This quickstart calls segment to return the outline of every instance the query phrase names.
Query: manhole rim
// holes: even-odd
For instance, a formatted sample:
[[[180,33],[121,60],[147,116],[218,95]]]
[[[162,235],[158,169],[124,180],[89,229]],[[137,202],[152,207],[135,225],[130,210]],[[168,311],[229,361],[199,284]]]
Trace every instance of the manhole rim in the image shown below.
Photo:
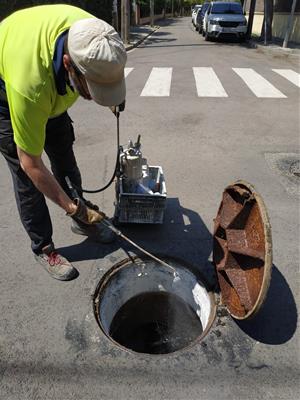
[[[217,293],[209,285],[207,280],[199,270],[195,271],[195,266],[181,259],[181,258],[159,254],[154,255],[164,260],[164,258],[173,260],[180,264],[194,274],[195,278],[202,283],[207,293],[210,305],[210,312],[208,322],[205,328],[199,337],[198,337],[186,346],[180,349],[170,353],[159,354],[143,353],[132,350],[122,345],[116,341],[106,332],[104,327],[103,327],[99,313],[99,306],[101,299],[101,290],[103,294],[106,285],[112,276],[122,269],[125,268],[128,263],[132,263],[136,260],[151,260],[151,258],[146,256],[138,256],[128,257],[115,264],[105,272],[96,286],[92,299],[94,316],[101,331],[109,341],[121,349],[131,354],[142,357],[169,357],[176,356],[181,353],[187,351],[202,341],[210,331],[216,319],[218,303]]]

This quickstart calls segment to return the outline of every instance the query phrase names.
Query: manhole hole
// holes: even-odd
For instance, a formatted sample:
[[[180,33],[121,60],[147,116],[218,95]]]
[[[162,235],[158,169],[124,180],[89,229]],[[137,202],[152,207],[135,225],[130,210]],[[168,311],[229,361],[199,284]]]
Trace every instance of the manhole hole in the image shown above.
[[[300,177],[300,161],[298,160],[294,162],[293,162],[290,167],[290,170],[291,174],[297,177]]]
[[[215,316],[216,308],[213,294],[207,290],[201,280],[188,267],[177,261],[171,261],[176,272],[149,259],[142,260],[137,258],[133,261],[128,259],[119,264],[107,273],[99,283],[95,296],[94,309],[97,320],[102,330],[115,344],[132,351],[140,353],[157,354],[164,354],[173,353],[192,345],[203,338],[209,330]]]

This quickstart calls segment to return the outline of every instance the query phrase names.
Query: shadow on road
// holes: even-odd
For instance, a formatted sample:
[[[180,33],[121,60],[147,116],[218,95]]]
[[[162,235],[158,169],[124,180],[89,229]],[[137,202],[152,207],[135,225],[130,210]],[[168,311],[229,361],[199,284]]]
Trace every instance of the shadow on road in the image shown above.
[[[141,48],[148,47],[146,48],[164,47],[195,47],[212,46],[241,47],[251,50],[255,49],[246,42],[242,43],[235,35],[229,36],[230,35],[222,36],[219,38],[211,38],[209,43],[205,41],[199,33],[195,31],[191,24],[190,26],[191,30],[195,33],[195,37],[198,43],[177,44],[168,44],[177,41],[177,38],[170,39],[164,37],[169,35],[172,33],[160,29],[154,32],[151,37],[147,39],[148,43],[143,44],[139,46]],[[159,25],[161,28],[170,26],[174,24],[179,20],[173,19],[168,19],[164,20],[160,20]]]
[[[139,240],[146,242],[149,241],[149,245],[161,242],[183,243],[181,249],[182,256],[186,256],[186,252],[185,245],[193,241],[212,240],[211,235],[208,229],[199,214],[192,210],[182,207],[178,198],[167,198],[167,206],[164,213],[164,223],[155,225],[147,224],[128,224],[121,226],[122,230],[133,238]],[[211,251],[206,248],[202,252],[204,257],[208,257]]]
[[[155,39],[151,38],[151,43],[149,44],[140,45],[139,48],[143,48],[147,47],[147,49],[162,47],[198,47],[211,46],[211,44],[201,43],[178,44],[166,44],[166,42],[176,41],[176,39]]]
[[[297,309],[293,295],[289,286],[284,277],[277,268],[273,265],[271,282],[265,303],[256,316],[248,321],[236,321],[237,325],[248,335],[252,338],[262,343],[274,345],[282,344],[291,339],[295,332],[297,325],[297,321],[298,317],[297,313]]]
[[[64,247],[58,248],[57,251],[65,257],[71,262],[83,261],[88,260],[94,260],[103,258],[107,255],[112,253],[120,248],[120,244],[118,240],[111,244],[105,244],[97,243],[89,239],[86,239],[80,243]]]
[[[211,282],[215,281],[215,274],[214,269],[208,259],[211,253],[212,247],[212,237],[208,229],[199,214],[192,210],[182,207],[178,198],[167,198],[167,206],[164,216],[164,223],[160,225],[144,224],[123,224],[118,227],[125,235],[149,252],[166,256],[180,258],[193,265],[203,274],[208,276],[208,281]],[[113,244],[98,244],[88,239],[77,244],[60,248],[57,250],[71,262],[101,259],[121,248],[126,253],[133,251],[139,256],[139,251],[122,239],[117,239]]]
[[[166,259],[171,258],[182,259],[204,278],[210,289],[218,293],[218,286],[214,266],[209,260],[212,250],[212,235],[199,214],[192,210],[182,207],[178,198],[168,198],[163,225],[135,224],[124,224],[118,227],[126,236],[151,253],[161,256]],[[287,282],[278,269],[273,265],[271,282],[264,305],[255,317],[247,321],[235,321],[242,331],[253,339],[266,344],[278,345],[286,342],[291,339],[295,332],[298,318],[295,300]],[[128,255],[131,251],[140,256],[139,251],[122,239],[119,239],[111,245],[98,244],[86,239],[78,244],[58,249],[58,250],[72,262],[77,261],[101,259],[121,248]]]
[[[178,24],[178,21],[181,19],[175,18],[168,18],[164,19],[157,20],[154,22],[160,26],[160,27],[169,26],[176,24]]]
[[[212,237],[207,227],[199,214],[192,210],[182,207],[178,198],[167,198],[167,206],[164,216],[164,223],[161,225],[151,225],[143,224],[139,225],[129,224],[120,227],[123,233],[139,244],[147,250],[156,254],[160,254],[166,257],[172,257],[183,260],[193,266],[194,271],[198,270],[202,275],[206,275],[208,283],[212,286],[215,279],[215,272],[209,260],[212,248]],[[121,246],[125,251],[131,249],[124,241]]]

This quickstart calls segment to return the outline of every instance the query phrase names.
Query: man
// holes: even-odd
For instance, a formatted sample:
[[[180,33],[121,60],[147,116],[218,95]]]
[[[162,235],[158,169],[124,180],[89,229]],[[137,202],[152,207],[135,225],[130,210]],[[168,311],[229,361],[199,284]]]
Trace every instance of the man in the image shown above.
[[[7,162],[12,176],[17,205],[22,223],[31,240],[31,246],[36,258],[54,278],[61,280],[71,280],[77,275],[77,271],[65,258],[58,254],[52,241],[52,225],[44,195],[63,209],[67,215],[72,217],[72,232],[91,236],[102,242],[109,242],[112,238],[107,230],[100,222],[104,216],[96,207],[82,198],[80,173],[73,152],[74,135],[71,120],[66,111],[75,102],[79,95],[88,100],[93,100],[103,106],[113,107],[125,104],[125,91],[124,68],[126,61],[126,50],[117,32],[107,23],[76,7],[61,4],[57,5],[38,6],[15,12],[0,23],[0,150]],[[65,181],[67,175],[78,189],[80,198],[73,199]],[[41,158],[43,150],[48,154],[53,174],[47,169]]]

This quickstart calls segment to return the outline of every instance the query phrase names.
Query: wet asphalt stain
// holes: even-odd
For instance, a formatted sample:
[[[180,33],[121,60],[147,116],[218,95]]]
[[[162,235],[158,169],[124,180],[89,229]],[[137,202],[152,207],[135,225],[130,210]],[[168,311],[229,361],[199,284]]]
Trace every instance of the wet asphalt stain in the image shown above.
[[[81,358],[85,359],[88,355],[97,354],[102,357],[106,356],[112,359],[118,359],[121,353],[120,349],[111,344],[109,340],[104,337],[98,330],[96,321],[93,314],[89,313],[80,321],[76,319],[68,319],[65,329],[65,338],[68,342],[70,346],[69,348],[69,352],[74,355],[77,360]]]
[[[118,257],[111,254],[108,255],[108,260],[112,263],[114,264],[118,262],[119,258]]]
[[[256,365],[248,363],[247,366],[250,369],[256,370],[260,370],[264,368],[269,368],[269,366],[265,364],[258,364]]]
[[[253,359],[252,354],[255,343],[251,338],[238,331],[232,321],[230,321],[226,309],[219,308],[221,309],[217,311],[217,319],[213,327],[205,338],[200,344],[201,351],[206,358],[208,364],[215,365],[223,363],[224,364],[238,372],[241,368],[245,367],[254,370],[260,370],[264,368],[269,368],[269,366],[263,362]]]
[[[289,195],[300,197],[300,161],[299,154],[295,153],[265,153],[265,158],[268,165],[271,170],[274,171],[277,177]]]
[[[211,332],[217,336],[215,337],[219,337],[217,338],[221,337],[222,334],[221,333],[219,330],[215,330]]]
[[[70,343],[72,349],[76,351],[77,352],[87,350],[88,346],[88,342],[86,337],[84,328],[82,323],[79,323],[77,320],[71,319],[73,320],[69,319],[65,328],[65,336],[66,340]]]
[[[202,350],[206,357],[208,364],[212,364],[225,363],[229,367],[237,369],[244,365],[246,360],[251,352],[251,347],[248,342],[243,341],[243,344],[234,342],[223,335],[216,336],[213,330],[204,342],[201,343]]]

